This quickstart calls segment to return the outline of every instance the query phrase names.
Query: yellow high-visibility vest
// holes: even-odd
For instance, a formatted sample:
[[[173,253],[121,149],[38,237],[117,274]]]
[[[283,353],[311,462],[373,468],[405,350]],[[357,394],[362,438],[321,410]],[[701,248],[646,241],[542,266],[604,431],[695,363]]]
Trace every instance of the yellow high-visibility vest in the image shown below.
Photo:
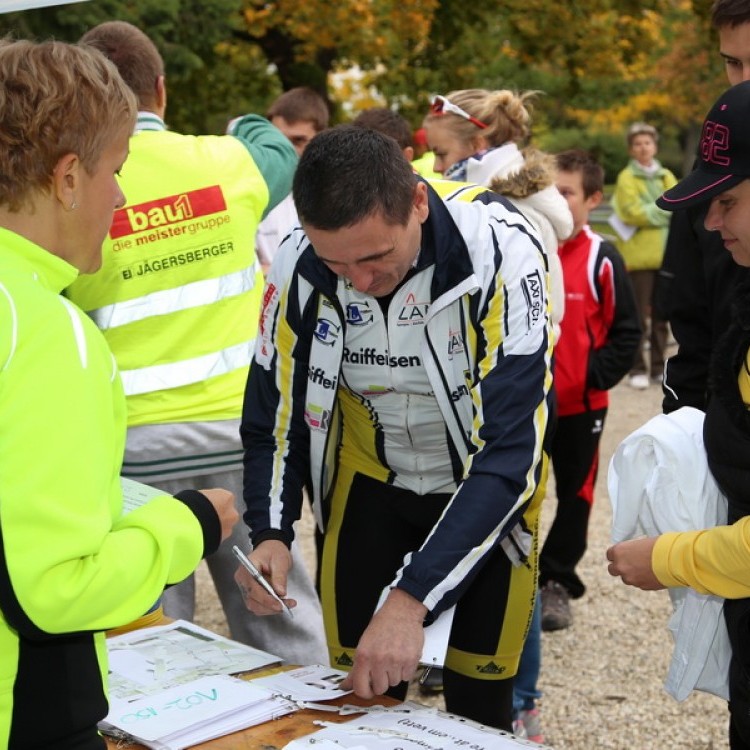
[[[92,276],[80,277],[67,291],[68,296],[91,316],[103,332],[118,362],[128,401],[128,425],[231,419],[239,417],[248,368],[253,352],[264,279],[254,251],[256,228],[269,201],[268,186],[249,152],[240,140],[230,136],[188,136],[161,130],[145,130],[134,135],[120,182],[128,203],[117,212],[104,247],[102,269]]]

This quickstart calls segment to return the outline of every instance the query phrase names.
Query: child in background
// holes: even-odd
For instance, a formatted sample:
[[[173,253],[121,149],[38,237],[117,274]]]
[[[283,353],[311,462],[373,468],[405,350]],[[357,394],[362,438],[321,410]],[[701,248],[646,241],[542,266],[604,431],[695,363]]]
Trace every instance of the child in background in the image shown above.
[[[558,408],[558,421],[551,452],[558,504],[556,516],[540,554],[540,585],[542,601],[542,630],[567,628],[571,621],[568,598],[581,598],[586,588],[574,570],[586,550],[587,529],[598,467],[599,444],[608,406],[608,391],[628,373],[640,342],[641,330],[634,294],[621,256],[614,246],[592,231],[588,224],[589,213],[602,199],[603,169],[587,152],[572,150],[557,155],[558,176],[556,182],[559,191],[567,201],[574,219],[574,234],[558,248],[562,265],[566,313],[561,324],[561,336],[555,348],[554,376]]]
[[[583,596],[585,586],[574,570],[586,550],[587,530],[598,466],[599,444],[608,407],[608,390],[627,374],[639,345],[641,332],[634,295],[622,258],[614,246],[592,231],[588,224],[589,214],[602,200],[604,173],[600,165],[586,151],[570,150],[557,155],[557,188],[567,202],[575,222],[572,236],[559,246],[565,293],[565,315],[561,322],[561,335],[555,347],[554,376],[558,408],[558,421],[551,449],[551,460],[556,482],[557,502],[556,515],[540,554],[540,584],[541,618],[537,608],[524,649],[514,689],[514,707],[516,711],[516,731],[537,742],[543,741],[536,701],[540,694],[537,687],[540,663],[540,630],[566,629],[572,622],[569,599]]]

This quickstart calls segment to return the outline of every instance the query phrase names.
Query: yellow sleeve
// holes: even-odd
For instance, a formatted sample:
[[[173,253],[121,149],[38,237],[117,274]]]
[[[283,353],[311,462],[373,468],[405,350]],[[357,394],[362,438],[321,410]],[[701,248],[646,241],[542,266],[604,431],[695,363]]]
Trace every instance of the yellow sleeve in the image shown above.
[[[704,594],[712,594],[733,599],[750,597],[750,515],[729,526],[718,526],[710,529],[686,532],[669,532],[660,536],[653,549],[652,562],[654,573],[661,583],[668,587],[686,586]]]

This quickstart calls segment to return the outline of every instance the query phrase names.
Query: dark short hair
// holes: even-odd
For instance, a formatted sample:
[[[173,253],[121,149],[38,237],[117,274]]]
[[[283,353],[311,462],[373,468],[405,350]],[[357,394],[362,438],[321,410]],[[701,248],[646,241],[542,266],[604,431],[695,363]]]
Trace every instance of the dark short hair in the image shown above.
[[[715,0],[711,8],[711,19],[713,27],[717,29],[728,27],[732,27],[750,22],[750,3],[746,0]]]
[[[145,33],[132,24],[121,21],[112,21],[99,24],[84,34],[79,42],[96,48],[113,62],[125,82],[136,95],[140,108],[153,109],[156,103],[155,93],[157,77],[164,75],[164,65],[163,60],[155,45]]]
[[[582,176],[582,184],[585,198],[589,197],[595,193],[603,191],[604,185],[604,169],[590,152],[580,149],[570,149],[557,154],[555,158],[558,171],[563,172],[580,172]]]
[[[368,128],[385,134],[393,138],[403,150],[413,145],[410,125],[404,117],[388,108],[382,107],[372,107],[359,113],[352,122],[353,126]]]
[[[405,226],[410,218],[417,177],[398,145],[392,138],[376,131],[351,125],[340,125],[314,136],[300,159],[293,181],[293,198],[302,223],[324,230],[334,230],[353,225],[373,215],[379,214],[390,224]]]
[[[266,112],[266,116],[270,121],[274,117],[281,117],[290,124],[302,122],[310,122],[316,132],[320,132],[328,127],[330,116],[329,106],[321,94],[310,87],[303,86],[289,89],[274,100]]]

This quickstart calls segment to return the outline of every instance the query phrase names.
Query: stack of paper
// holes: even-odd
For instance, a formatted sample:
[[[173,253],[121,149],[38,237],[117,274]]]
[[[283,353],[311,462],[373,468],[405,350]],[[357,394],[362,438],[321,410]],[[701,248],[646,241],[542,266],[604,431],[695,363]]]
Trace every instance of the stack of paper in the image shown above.
[[[171,624],[138,630],[108,639],[107,643],[109,658],[109,694],[111,699],[118,698],[129,699],[153,694],[207,675],[235,674],[282,662],[279,657],[223,637],[184,620],[177,620]]]
[[[348,694],[338,686],[347,673],[317,664],[248,681],[229,676],[234,673],[251,671],[281,661],[278,657],[222,637],[188,622],[180,620],[165,626],[143,629],[108,639],[108,649],[110,662],[109,685],[110,711],[99,727],[104,733],[139,742],[156,750],[179,750],[274,719],[299,709]]]
[[[273,695],[271,691],[238,678],[225,675],[216,675],[202,678],[135,700],[116,699],[111,701],[109,714],[100,726],[103,732],[118,730],[148,747],[158,750],[180,750],[252,726],[277,718],[296,709],[295,704]]]

